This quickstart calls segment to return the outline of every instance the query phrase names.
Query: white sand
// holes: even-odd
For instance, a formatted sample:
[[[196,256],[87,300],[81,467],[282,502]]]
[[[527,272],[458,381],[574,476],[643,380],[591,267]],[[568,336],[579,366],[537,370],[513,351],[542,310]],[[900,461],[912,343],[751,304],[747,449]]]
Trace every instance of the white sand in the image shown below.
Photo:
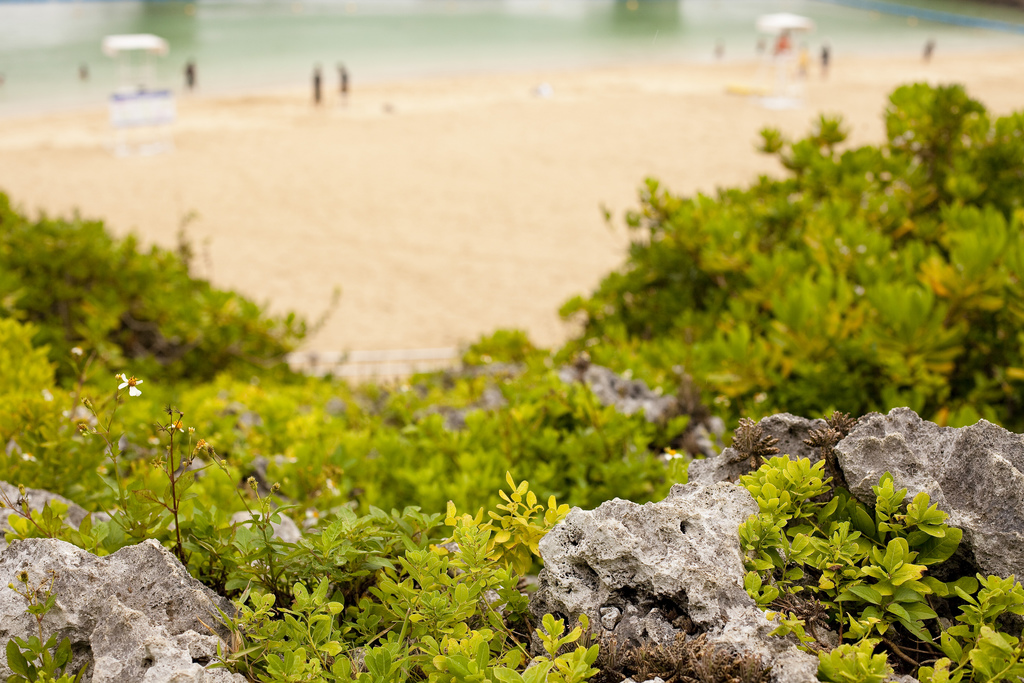
[[[181,220],[193,210],[199,214],[187,230],[201,251],[196,268],[220,286],[236,288],[278,311],[295,310],[314,318],[328,306],[334,286],[343,288],[342,302],[326,326],[305,348],[321,350],[441,347],[465,342],[499,327],[523,327],[540,344],[555,344],[568,333],[555,311],[568,297],[591,290],[605,273],[622,263],[628,239],[619,219],[645,176],[655,176],[676,192],[690,193],[750,182],[759,173],[779,173],[778,164],[754,151],[760,127],[773,124],[791,135],[803,134],[819,112],[843,112],[857,143],[882,140],[882,113],[889,90],[907,81],[960,82],[997,114],[1024,108],[1024,51],[1006,54],[940,55],[929,65],[907,58],[839,60],[827,81],[813,73],[802,110],[767,111],[751,100],[725,94],[726,83],[752,81],[757,67],[749,64],[647,66],[632,68],[464,77],[356,87],[347,109],[331,98],[316,111],[303,91],[245,97],[181,99],[173,154],[146,158],[114,158],[103,146],[111,139],[103,111],[0,120],[0,185],[23,209],[103,218],[116,234],[135,232],[145,241],[172,246]],[[542,100],[530,92],[540,81],[552,84],[554,97]],[[603,224],[602,204],[617,215],[614,231]]]

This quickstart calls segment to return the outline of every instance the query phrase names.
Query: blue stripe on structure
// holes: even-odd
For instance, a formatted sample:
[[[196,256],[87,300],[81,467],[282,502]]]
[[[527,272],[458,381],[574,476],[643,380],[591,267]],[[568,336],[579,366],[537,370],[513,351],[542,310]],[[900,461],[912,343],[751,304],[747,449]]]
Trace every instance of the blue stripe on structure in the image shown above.
[[[1024,24],[1019,24],[998,20],[967,16],[951,12],[900,5],[879,0],[818,0],[826,3],[848,6],[860,9],[877,11],[883,13],[911,17],[961,26],[1024,34]]]

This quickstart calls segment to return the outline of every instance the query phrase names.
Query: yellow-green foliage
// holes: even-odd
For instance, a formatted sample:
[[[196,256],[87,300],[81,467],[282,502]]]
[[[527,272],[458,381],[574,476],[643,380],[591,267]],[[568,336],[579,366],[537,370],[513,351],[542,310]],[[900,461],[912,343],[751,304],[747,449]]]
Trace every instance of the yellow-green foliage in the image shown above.
[[[53,426],[54,419],[59,415],[54,403],[54,370],[47,358],[47,349],[43,347],[34,347],[32,343],[36,330],[32,325],[24,325],[12,319],[0,319],[0,450],[0,458],[8,457],[20,459],[24,462],[30,462],[36,457],[32,452],[34,443]],[[9,457],[4,451],[10,451]]]
[[[453,501],[448,502],[445,524],[454,527],[461,522],[474,524],[493,533],[488,549],[488,558],[509,567],[518,574],[525,575],[540,557],[539,542],[550,530],[569,513],[569,505],[559,505],[553,495],[549,497],[547,509],[538,503],[536,494],[529,490],[529,483],[525,480],[517,485],[510,472],[506,472],[506,482],[511,490],[510,494],[502,490],[498,493],[504,502],[497,505],[499,512],[491,511],[487,513],[490,521],[483,523],[483,508],[473,518],[468,515],[459,515]]]
[[[946,516],[921,492],[907,503],[907,489],[897,489],[887,472],[873,488],[876,506],[871,510],[823,477],[824,462],[775,457],[740,480],[757,502],[761,511],[739,527],[741,544],[746,556],[745,589],[779,624],[774,634],[795,636],[806,650],[820,654],[819,678],[833,683],[882,682],[896,664],[926,683],[969,682],[1012,680],[1024,670],[1024,647],[1014,635],[997,631],[1004,616],[1024,614],[1024,588],[1012,577],[954,576],[943,582],[927,574],[928,569],[953,557],[963,532],[945,525]],[[959,609],[954,626],[942,625],[936,610],[949,614]],[[838,635],[841,644],[834,649],[824,641],[824,628]]]
[[[49,363],[46,346],[33,346],[33,341],[38,330],[35,326],[0,317],[0,479],[46,489],[63,494],[80,494],[90,478],[95,486],[95,467],[98,462],[97,453],[86,447],[76,435],[75,425],[68,417],[72,408],[68,393],[55,385],[53,364]]]
[[[33,346],[33,340],[38,328],[29,324],[22,324],[12,319],[0,319],[0,396],[7,396],[12,394],[29,395],[40,395],[43,390],[48,390],[54,385],[54,368],[48,360],[48,348]]]

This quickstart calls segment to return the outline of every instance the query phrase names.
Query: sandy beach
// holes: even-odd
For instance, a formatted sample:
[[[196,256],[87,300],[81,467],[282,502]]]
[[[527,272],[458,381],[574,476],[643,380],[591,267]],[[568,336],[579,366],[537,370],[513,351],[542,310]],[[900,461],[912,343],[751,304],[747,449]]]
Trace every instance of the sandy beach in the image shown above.
[[[629,238],[620,220],[645,176],[657,177],[677,193],[690,193],[750,182],[760,173],[780,173],[777,163],[754,151],[758,129],[770,124],[793,136],[803,133],[820,112],[843,112],[855,144],[883,139],[882,112],[890,89],[909,81],[961,82],[995,114],[1024,108],[1024,51],[995,54],[940,54],[927,66],[918,58],[837,59],[827,80],[813,70],[802,109],[769,111],[750,99],[726,94],[726,84],[754,82],[755,64],[652,65],[630,68],[500,74],[361,85],[357,78],[347,107],[330,92],[324,106],[315,110],[305,89],[234,97],[180,97],[173,153],[145,158],[115,158],[106,147],[112,138],[104,109],[0,121],[0,187],[24,210],[102,218],[115,234],[137,233],[144,242],[172,246],[183,220],[200,254],[195,269],[218,285],[239,290],[279,312],[293,309],[314,319],[328,307],[334,287],[343,289],[339,306],[307,350],[400,349],[454,346],[500,327],[524,328],[540,345],[556,344],[570,332],[555,312],[568,297],[586,292],[623,260]],[[537,97],[532,90],[543,81],[553,88],[552,98]],[[605,225],[602,206],[614,213],[613,230]]]

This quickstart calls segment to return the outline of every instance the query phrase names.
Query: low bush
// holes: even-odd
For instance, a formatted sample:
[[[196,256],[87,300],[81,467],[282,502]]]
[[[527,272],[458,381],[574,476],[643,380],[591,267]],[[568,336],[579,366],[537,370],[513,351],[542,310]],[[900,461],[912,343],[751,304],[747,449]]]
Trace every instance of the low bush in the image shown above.
[[[763,177],[749,189],[724,189],[715,196],[678,197],[650,179],[641,196],[641,206],[627,215],[628,226],[644,235],[632,244],[625,267],[609,275],[591,297],[574,299],[562,308],[563,315],[582,319],[584,331],[562,356],[586,349],[596,362],[621,370],[628,367],[653,383],[672,384],[679,365],[715,398],[717,409],[733,418],[785,411],[818,416],[837,408],[855,415],[904,405],[941,424],[964,425],[983,417],[1014,430],[1024,430],[1020,388],[1024,378],[1024,174],[1024,112],[993,118],[958,86],[934,87],[920,84],[896,89],[885,114],[887,143],[840,150],[845,134],[839,119],[822,117],[809,137],[788,143],[777,131],[765,130],[763,150],[778,157],[787,173],[781,180]]]
[[[232,487],[254,475],[263,494],[276,482],[282,499],[295,506],[297,517],[348,505],[365,514],[371,507],[403,509],[411,500],[426,510],[443,510],[448,501],[470,509],[496,505],[506,471],[530,471],[535,490],[544,499],[553,495],[572,504],[593,507],[614,496],[644,501],[663,497],[674,482],[685,479],[686,459],[677,457],[666,464],[661,455],[687,428],[685,415],[663,423],[649,423],[642,414],[626,416],[600,404],[587,386],[565,384],[540,360],[522,375],[428,375],[400,387],[352,387],[315,378],[293,379],[285,383],[240,381],[225,375],[205,385],[165,387],[144,377],[137,397],[115,389],[122,381],[114,378],[65,390],[50,385],[52,400],[43,399],[38,386],[12,400],[17,409],[0,418],[0,438],[18,448],[0,449],[0,478],[65,495],[93,509],[116,505],[114,475],[148,489],[157,473],[150,464],[166,456],[169,418],[161,415],[168,404],[190,407],[183,418],[226,463],[231,478],[205,477],[194,483],[206,503],[230,513],[242,509]],[[116,469],[108,457],[111,449],[119,455]],[[210,465],[212,457],[204,452],[196,457]],[[486,393],[495,403],[481,405]],[[89,410],[81,405],[81,398],[89,398]]]
[[[871,509],[823,474],[827,463],[777,456],[740,480],[757,502],[760,512],[740,526],[739,533],[748,571],[744,583],[749,594],[779,622],[776,635],[795,635],[807,650],[820,655],[819,679],[836,683],[885,680],[895,670],[912,674],[924,683],[1015,680],[1024,672],[1024,641],[1008,632],[1007,616],[1024,614],[1024,587],[1012,577],[961,576],[945,582],[928,575],[928,569],[951,559],[962,537],[962,530],[946,526],[947,517],[923,492],[906,502],[907,489],[896,489],[888,472],[873,489],[877,500]]]
[[[154,378],[205,381],[221,371],[236,370],[251,373],[278,362],[305,335],[305,323],[292,314],[281,318],[266,316],[258,305],[235,292],[217,289],[189,273],[189,246],[185,244],[176,252],[155,247],[143,252],[134,237],[114,239],[98,221],[39,218],[34,222],[13,208],[7,196],[0,192],[0,315],[36,324],[36,345],[48,347],[62,381],[76,378],[67,362],[71,347],[83,347],[96,354],[103,367],[116,372],[130,365],[138,372]]]

